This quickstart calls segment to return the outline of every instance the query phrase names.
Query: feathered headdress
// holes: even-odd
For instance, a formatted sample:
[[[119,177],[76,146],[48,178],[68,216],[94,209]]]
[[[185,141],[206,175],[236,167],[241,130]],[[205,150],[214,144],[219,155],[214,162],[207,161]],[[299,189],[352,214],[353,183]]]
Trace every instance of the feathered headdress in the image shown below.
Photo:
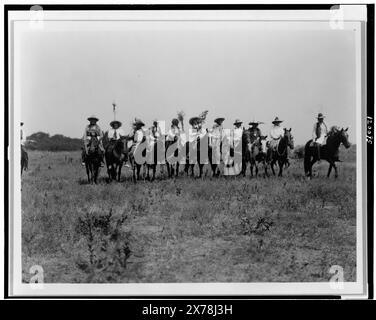
[[[208,114],[208,110],[203,111],[198,117],[201,119],[201,122],[205,122],[207,114]]]
[[[179,111],[177,114],[178,120],[183,123],[185,114],[184,111]]]

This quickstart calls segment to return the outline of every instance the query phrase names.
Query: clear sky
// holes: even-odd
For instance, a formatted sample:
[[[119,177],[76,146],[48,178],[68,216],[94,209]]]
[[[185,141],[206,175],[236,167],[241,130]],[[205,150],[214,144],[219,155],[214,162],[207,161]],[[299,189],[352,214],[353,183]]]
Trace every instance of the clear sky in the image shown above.
[[[171,21],[168,28],[157,28],[150,24],[141,26],[142,22],[134,22],[131,28],[122,28],[117,31],[86,31],[78,25],[63,32],[34,31],[23,34],[21,45],[21,116],[28,134],[40,131],[74,137],[81,137],[89,115],[94,114],[100,118],[99,125],[106,130],[113,118],[111,102],[116,101],[118,110],[117,117],[128,131],[133,117],[139,117],[149,126],[154,118],[166,121],[167,126],[180,109],[186,112],[186,126],[189,117],[197,115],[205,109],[209,110],[207,126],[211,126],[214,118],[221,116],[226,118],[223,126],[231,127],[235,119],[239,118],[246,123],[254,119],[266,123],[259,128],[267,134],[275,115],[284,120],[283,125],[292,129],[296,144],[302,144],[310,138],[313,125],[318,112],[325,113],[327,125],[350,126],[350,141],[355,143],[355,39],[353,30],[274,30],[231,28],[229,22],[221,28],[174,28]]]

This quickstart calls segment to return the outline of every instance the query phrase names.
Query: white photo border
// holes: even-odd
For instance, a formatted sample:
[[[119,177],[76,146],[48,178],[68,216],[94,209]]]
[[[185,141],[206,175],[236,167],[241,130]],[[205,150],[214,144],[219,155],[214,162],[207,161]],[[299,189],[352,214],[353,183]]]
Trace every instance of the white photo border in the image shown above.
[[[9,139],[10,152],[9,167],[9,207],[10,211],[9,218],[9,296],[86,296],[90,297],[101,296],[132,296],[136,297],[149,296],[223,296],[314,295],[344,296],[349,295],[366,295],[367,272],[366,267],[366,230],[367,224],[366,199],[366,148],[365,139],[366,125],[363,120],[366,116],[366,97],[364,93],[366,85],[365,46],[365,29],[364,24],[366,20],[365,6],[346,6],[344,10],[344,28],[352,28],[356,30],[356,120],[357,214],[356,270],[357,282],[345,282],[342,288],[333,288],[329,282],[276,283],[142,283],[102,284],[50,284],[46,283],[32,286],[22,282],[21,253],[21,197],[20,152],[19,144],[14,142],[20,140],[19,124],[21,120],[20,70],[19,59],[20,33],[30,30],[30,21],[36,18],[32,11],[9,11],[8,20],[9,91],[9,122],[10,126]],[[305,21],[309,27],[328,27],[332,17],[330,11],[314,10],[259,10],[255,11],[251,10],[175,11],[148,10],[132,11],[123,10],[115,11],[43,11],[43,24],[50,26],[54,20],[74,21],[112,21],[116,20],[129,21],[235,21],[249,22],[257,25],[258,21],[268,21],[282,25],[287,22],[292,24],[296,21]]]

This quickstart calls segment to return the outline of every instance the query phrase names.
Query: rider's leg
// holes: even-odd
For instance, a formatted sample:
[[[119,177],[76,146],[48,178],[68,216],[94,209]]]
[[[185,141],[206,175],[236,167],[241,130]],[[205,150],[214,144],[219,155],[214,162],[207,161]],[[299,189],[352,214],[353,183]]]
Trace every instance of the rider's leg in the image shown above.
[[[82,165],[85,166],[85,157],[86,155],[85,150],[83,147],[82,150],[81,157]]]

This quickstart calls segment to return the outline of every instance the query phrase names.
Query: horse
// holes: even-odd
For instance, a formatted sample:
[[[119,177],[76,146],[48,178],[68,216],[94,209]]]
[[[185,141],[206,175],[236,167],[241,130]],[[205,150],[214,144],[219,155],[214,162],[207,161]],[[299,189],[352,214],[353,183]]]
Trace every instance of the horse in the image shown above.
[[[249,152],[250,166],[251,176],[253,176],[253,170],[255,167],[255,172],[256,178],[258,175],[258,165],[260,162],[263,166],[264,170],[264,176],[266,177],[268,176],[266,158],[267,152],[267,148],[266,146],[267,142],[266,140],[267,136],[260,136],[252,143],[248,145],[248,149],[247,152]]]
[[[266,155],[267,151],[266,144],[266,136],[259,136],[251,135],[249,130],[244,130],[242,137],[242,150],[243,148],[242,157],[242,173],[245,178],[247,169],[249,162],[250,168],[251,176],[253,176],[253,171],[254,167],[256,176],[258,175],[258,163],[262,163],[264,166],[264,170],[266,177],[267,175]]]
[[[335,178],[339,177],[338,176],[337,167],[334,163],[339,161],[338,154],[339,156],[339,148],[342,143],[347,150],[351,145],[348,138],[348,128],[344,129],[333,126],[329,132],[327,136],[326,143],[320,147],[320,158],[324,160],[328,161],[329,165],[327,176],[329,178],[332,168],[334,168],[335,172]],[[318,146],[312,144],[313,140],[309,140],[305,145],[304,160],[304,166],[305,174],[308,178],[312,178],[312,167],[315,162],[319,160],[318,153]]]
[[[97,180],[99,173],[99,169],[101,165],[102,160],[102,156],[99,149],[99,141],[97,137],[98,136],[92,136],[89,142],[87,147],[87,151],[85,155],[85,163],[88,180],[88,182],[92,184],[93,183],[97,184]]]
[[[122,137],[119,139],[114,141],[110,141],[105,150],[105,156],[107,168],[107,172],[109,177],[109,181],[114,180],[120,181],[121,176],[121,172],[123,164],[128,158],[129,149],[128,148],[128,137]]]
[[[25,149],[21,146],[21,177],[23,172],[24,171],[28,170],[28,154]]]
[[[292,135],[291,134],[291,128],[289,129],[284,128],[284,134],[282,138],[280,140],[276,148],[275,149],[269,146],[267,152],[267,158],[266,156],[267,161],[270,165],[273,175],[275,175],[274,165],[278,162],[279,168],[279,172],[278,176],[281,177],[283,172],[283,168],[285,165],[288,158],[288,147],[292,149],[294,148],[294,140]]]

